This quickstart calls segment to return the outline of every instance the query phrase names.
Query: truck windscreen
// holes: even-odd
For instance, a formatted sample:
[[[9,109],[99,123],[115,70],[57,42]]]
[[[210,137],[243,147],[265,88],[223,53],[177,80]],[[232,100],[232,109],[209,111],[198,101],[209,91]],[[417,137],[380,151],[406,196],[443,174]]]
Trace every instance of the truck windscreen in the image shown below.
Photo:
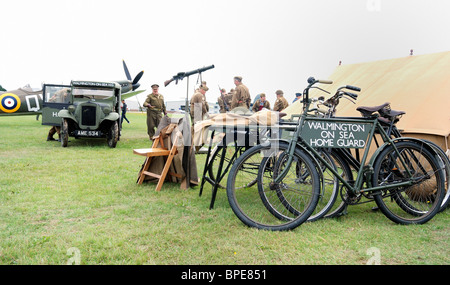
[[[106,99],[111,97],[114,96],[114,91],[113,89],[95,88],[83,88],[75,87],[77,88],[73,88],[72,93],[75,98],[83,98],[83,97],[91,99]]]

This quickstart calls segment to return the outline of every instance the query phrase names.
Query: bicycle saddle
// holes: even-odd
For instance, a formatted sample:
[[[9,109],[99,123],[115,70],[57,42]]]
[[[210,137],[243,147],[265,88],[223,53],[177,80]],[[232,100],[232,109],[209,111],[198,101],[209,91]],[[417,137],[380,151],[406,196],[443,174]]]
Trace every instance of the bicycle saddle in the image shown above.
[[[406,114],[406,112],[405,111],[401,111],[393,110],[392,109],[388,112],[390,113],[384,114],[390,117],[394,117]]]
[[[384,118],[390,122],[394,122],[394,124],[397,123],[402,115],[406,114],[407,113],[403,111],[391,110],[393,109],[386,110],[384,109],[379,111],[379,112],[383,119]]]
[[[390,104],[391,103],[387,102],[383,104],[378,106],[370,107],[358,107],[357,109],[363,116],[364,117],[369,117],[373,115],[373,113],[377,112],[382,116],[378,118],[380,122],[387,124],[390,124],[390,122],[394,122],[395,123],[399,121],[399,116],[406,114],[406,112],[393,110],[390,108]]]
[[[358,111],[364,116],[362,117],[369,117],[375,112],[377,112],[384,109],[385,108],[391,104],[388,102],[387,102],[383,104],[378,106],[370,107],[365,107],[361,106],[356,109]]]

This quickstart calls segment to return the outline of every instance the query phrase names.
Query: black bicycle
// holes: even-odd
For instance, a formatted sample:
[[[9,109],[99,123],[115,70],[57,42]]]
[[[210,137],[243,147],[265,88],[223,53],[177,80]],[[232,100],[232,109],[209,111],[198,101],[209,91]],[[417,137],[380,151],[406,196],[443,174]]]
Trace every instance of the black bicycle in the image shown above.
[[[310,114],[312,110],[308,91],[315,83],[331,83],[310,78],[304,93],[304,111],[292,136],[288,141],[274,140],[253,147],[244,152],[236,161],[229,173],[227,184],[227,193],[231,208],[240,220],[247,225],[263,229],[278,230],[292,229],[307,221],[313,212],[321,196],[320,189],[320,178],[323,174],[323,166],[328,170],[342,183],[341,193],[346,193],[348,197],[342,196],[347,204],[354,204],[363,196],[375,201],[385,215],[394,222],[404,224],[420,224],[428,221],[438,212],[444,196],[444,176],[433,149],[423,140],[408,138],[392,139],[386,133],[377,118],[322,118]],[[325,159],[318,147],[326,148],[366,148],[360,164],[355,180],[344,176]],[[369,159],[370,146],[376,131],[380,133],[384,142]],[[355,94],[339,89],[332,98],[337,99],[347,96],[356,99]],[[256,178],[259,187],[248,187],[246,182]],[[247,171],[249,165],[260,166],[258,171]],[[268,157],[271,162],[264,164],[263,160]],[[333,139],[337,132],[343,137]]]
[[[361,113],[364,118],[372,119],[377,118],[387,135],[394,139],[403,137],[401,133],[395,125],[405,113],[404,111],[398,111],[390,109],[390,103],[385,103],[379,106],[369,107],[358,107],[357,110]],[[357,173],[361,165],[361,158],[359,150],[355,150],[353,154],[351,149],[341,148],[328,149],[330,155],[335,161],[337,166],[341,169],[342,175],[346,177],[351,181],[353,180],[353,174],[352,169]],[[333,96],[325,101],[323,97],[316,99],[312,99],[312,102],[316,102],[316,107],[311,109],[316,116],[327,118],[335,117],[336,109],[341,99],[346,98],[354,103],[358,95],[347,92],[338,92]],[[444,170],[446,194],[441,205],[440,211],[446,210],[450,202],[450,187],[449,183],[450,177],[450,160],[443,150],[439,146],[432,142],[427,140],[422,140],[432,147],[438,156],[438,162]],[[336,203],[324,217],[330,218],[345,214],[348,205],[361,203],[361,199],[364,195],[355,196],[349,193],[342,187],[340,203]],[[381,147],[375,135],[374,140],[376,147]],[[352,90],[361,91],[356,86]],[[372,197],[367,198],[372,199]]]

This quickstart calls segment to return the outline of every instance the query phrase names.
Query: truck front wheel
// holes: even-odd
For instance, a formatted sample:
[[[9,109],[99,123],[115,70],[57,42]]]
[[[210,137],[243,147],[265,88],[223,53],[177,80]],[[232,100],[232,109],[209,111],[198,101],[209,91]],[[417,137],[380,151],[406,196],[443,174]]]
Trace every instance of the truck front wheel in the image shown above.
[[[117,121],[115,121],[111,126],[108,136],[107,140],[109,148],[115,148],[119,137],[119,130]]]
[[[67,119],[63,119],[63,121],[61,129],[61,143],[62,147],[67,147],[68,143],[69,135],[69,130],[68,123]]]

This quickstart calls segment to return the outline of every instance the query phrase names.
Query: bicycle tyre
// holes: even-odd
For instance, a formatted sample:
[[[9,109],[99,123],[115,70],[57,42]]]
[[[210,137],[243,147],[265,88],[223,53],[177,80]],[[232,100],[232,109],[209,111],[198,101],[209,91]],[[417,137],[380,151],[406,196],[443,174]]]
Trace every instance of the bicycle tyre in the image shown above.
[[[446,192],[439,211],[440,212],[444,211],[449,206],[450,202],[450,160],[449,158],[443,150],[436,144],[430,141],[426,140],[423,140],[430,145],[437,154],[439,159],[438,163],[439,163],[444,170],[445,184],[445,186]]]
[[[237,217],[247,226],[265,230],[278,231],[284,231],[294,229],[306,221],[313,212],[318,202],[320,187],[319,175],[315,165],[307,153],[295,148],[294,157],[295,161],[301,163],[308,174],[308,179],[297,184],[291,184],[292,174],[290,173],[283,179],[283,183],[297,192],[296,200],[291,201],[296,207],[300,214],[295,216],[291,213],[291,219],[282,220],[276,217],[269,212],[260,197],[257,185],[248,185],[248,181],[252,181],[258,179],[258,175],[264,155],[275,150],[269,145],[258,145],[247,150],[236,160],[228,175],[227,186],[227,195],[230,206]],[[273,205],[273,207],[278,207],[287,211],[283,205]],[[262,181],[258,181],[258,185]]]
[[[414,185],[395,188],[380,191],[374,194],[374,198],[377,205],[384,215],[392,221],[399,224],[422,224],[427,222],[435,216],[439,210],[444,196],[444,179],[442,170],[440,170],[434,154],[429,151],[424,147],[425,141],[421,144],[411,141],[403,141],[394,143],[396,147],[406,163],[409,171],[413,174],[412,178],[405,177],[406,170],[399,160],[399,156],[392,145],[387,146],[376,158],[374,164],[374,173],[372,177],[372,185],[375,187],[403,181],[409,181],[413,180]]]

